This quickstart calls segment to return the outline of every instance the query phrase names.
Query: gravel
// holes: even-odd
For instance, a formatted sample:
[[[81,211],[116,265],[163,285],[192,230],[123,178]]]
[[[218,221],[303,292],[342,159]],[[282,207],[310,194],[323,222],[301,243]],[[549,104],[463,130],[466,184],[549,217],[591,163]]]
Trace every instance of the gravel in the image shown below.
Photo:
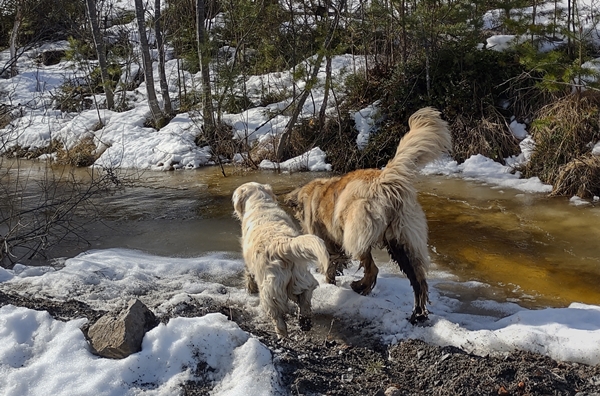
[[[312,332],[300,332],[292,316],[288,320],[291,336],[284,340],[278,340],[267,323],[262,323],[240,307],[227,307],[206,300],[196,303],[185,303],[159,319],[164,322],[175,316],[201,316],[211,312],[221,312],[271,349],[283,383],[289,395],[358,395],[363,396],[434,395],[557,395],[600,396],[600,366],[590,366],[569,362],[558,362],[548,357],[528,352],[518,351],[496,356],[477,356],[450,346],[443,347],[427,344],[419,340],[405,340],[393,346],[385,345],[373,338],[330,318],[316,317]],[[0,291],[0,306],[9,304],[47,311],[58,321],[86,317],[90,325],[105,313],[91,308],[85,303],[73,300],[65,301],[25,298]],[[207,375],[210,368],[201,361],[194,371],[198,379],[182,384],[183,395],[209,395],[212,388]]]

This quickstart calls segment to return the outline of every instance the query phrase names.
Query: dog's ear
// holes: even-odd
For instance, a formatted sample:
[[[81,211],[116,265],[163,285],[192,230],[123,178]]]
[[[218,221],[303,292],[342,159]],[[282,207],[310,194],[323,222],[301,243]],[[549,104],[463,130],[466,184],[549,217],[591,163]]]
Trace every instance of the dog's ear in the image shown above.
[[[232,197],[232,201],[234,208],[235,215],[240,219],[242,219],[245,205],[246,198],[246,187],[240,185],[234,192]]]
[[[263,184],[263,188],[265,192],[266,192],[270,195],[273,200],[273,201],[277,202],[277,198],[270,184]]]

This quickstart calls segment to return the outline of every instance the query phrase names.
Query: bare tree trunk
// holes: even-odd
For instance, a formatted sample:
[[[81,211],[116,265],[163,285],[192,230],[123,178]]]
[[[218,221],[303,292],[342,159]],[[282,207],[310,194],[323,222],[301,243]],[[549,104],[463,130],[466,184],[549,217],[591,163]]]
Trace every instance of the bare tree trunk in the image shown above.
[[[164,121],[164,116],[160,108],[156,94],[154,84],[152,65],[152,60],[150,54],[149,46],[145,28],[144,8],[142,0],[135,0],[135,10],[140,38],[140,43],[142,55],[145,80],[146,84],[149,106],[156,129],[159,128]]]
[[[567,0],[567,31],[571,32],[570,31],[571,27],[571,17],[572,7],[571,0]],[[572,54],[571,41],[571,35],[567,33],[567,51],[570,56]]]
[[[9,44],[10,48],[10,76],[13,77],[18,74],[17,63],[17,42],[19,30],[22,22],[22,12],[21,1],[17,0],[16,5],[16,11],[15,18],[12,31],[11,31]]]
[[[204,25],[205,21],[205,0],[196,0],[196,28],[199,62],[202,81],[202,93],[204,129],[210,142],[214,144],[216,137],[216,127],[214,119],[214,112],[212,102],[212,96],[209,65],[210,57],[207,36]]]
[[[324,58],[324,54],[328,51],[339,21],[339,13],[336,12],[334,20],[331,24],[327,35],[323,43],[322,49],[319,53],[314,67],[312,71],[311,75],[306,84],[303,92],[299,99],[295,109],[284,131],[281,136],[277,149],[276,157],[280,162],[282,159],[285,151],[287,147],[292,130],[297,120],[306,100],[311,92],[312,87],[316,83],[319,70]]]
[[[556,30],[558,15],[558,0],[554,0],[554,12],[552,30],[552,38],[555,39],[556,37]]]
[[[168,115],[172,115],[173,111],[165,71],[165,50],[161,25],[161,0],[155,0],[155,22],[154,20],[155,31],[159,60],[159,66],[158,68],[161,93],[164,104],[164,112]]]
[[[406,36],[405,5],[405,0],[401,0],[399,6],[400,7],[399,12],[400,28],[401,56],[400,62],[403,64],[406,62],[407,50]],[[393,9],[393,3],[392,1],[392,11]]]
[[[104,42],[103,38],[101,34],[98,22],[96,5],[95,0],[86,0],[86,4],[88,13],[88,17],[92,29],[92,33],[100,68],[103,86],[106,98],[107,108],[112,110],[114,107],[114,96],[108,72],[108,66]]]
[[[322,129],[325,123],[325,118],[331,84],[332,79],[331,75],[332,69],[332,59],[331,55],[327,55],[326,60],[326,77],[324,91],[324,96],[322,105],[319,114],[319,128]]]
[[[534,0],[533,2],[532,9],[532,19],[531,26],[535,28],[536,23],[537,11],[537,1]],[[532,29],[531,34],[531,38],[532,44],[533,44],[535,36],[534,37],[534,32]]]
[[[319,69],[324,57],[322,52],[319,54],[311,75],[307,82],[304,90],[298,101],[295,109],[289,121],[286,126],[285,130],[281,135],[277,150],[276,156],[279,161],[281,161],[287,147],[292,130],[297,120],[306,100],[311,92],[311,88],[316,81]]]

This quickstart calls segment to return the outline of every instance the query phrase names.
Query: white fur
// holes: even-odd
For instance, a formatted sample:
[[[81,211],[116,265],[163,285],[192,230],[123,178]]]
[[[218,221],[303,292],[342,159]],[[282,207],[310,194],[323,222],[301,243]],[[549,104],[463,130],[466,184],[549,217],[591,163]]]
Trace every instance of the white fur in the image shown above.
[[[287,328],[284,318],[287,308],[288,298],[299,306],[300,327],[304,330],[310,329],[311,307],[312,294],[318,283],[308,269],[309,262],[317,262],[322,272],[326,273],[329,261],[329,255],[323,241],[318,237],[311,235],[301,235],[289,215],[280,208],[270,185],[251,182],[239,186],[235,191],[232,198],[236,216],[242,221],[242,247],[247,273],[247,286],[249,291],[259,291],[261,306],[272,320],[279,337],[287,337]]]

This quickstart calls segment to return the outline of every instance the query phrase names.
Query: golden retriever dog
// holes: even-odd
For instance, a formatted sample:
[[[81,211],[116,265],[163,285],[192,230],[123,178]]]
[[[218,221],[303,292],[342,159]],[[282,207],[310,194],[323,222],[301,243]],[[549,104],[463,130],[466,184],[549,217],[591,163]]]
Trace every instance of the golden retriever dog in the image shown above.
[[[410,320],[413,324],[427,319],[428,286],[426,276],[429,260],[427,244],[428,232],[426,217],[417,199],[417,193],[412,183],[419,169],[427,163],[436,159],[444,153],[451,150],[452,142],[447,123],[441,119],[439,111],[429,107],[418,110],[409,119],[410,131],[401,139],[395,155],[383,170],[373,169],[357,170],[342,176],[316,179],[286,195],[286,204],[293,208],[306,233],[316,235],[324,240],[332,258],[343,256],[360,261],[360,266],[364,268],[364,277],[350,285],[355,292],[365,295],[369,294],[376,285],[378,271],[371,254],[371,249],[375,247],[385,248],[392,259],[408,277],[414,293],[414,307]],[[335,265],[330,265],[326,281],[335,284]]]
[[[312,235],[301,235],[292,219],[279,205],[270,185],[251,182],[239,186],[234,192],[232,199],[236,217],[241,220],[242,234],[241,242],[246,268],[246,283],[248,291],[252,293],[259,292],[260,304],[262,308],[272,320],[279,338],[287,337],[287,328],[284,318],[287,311],[288,298],[299,306],[298,316],[299,325],[302,330],[307,331],[312,327],[311,318],[311,302],[313,291],[319,284],[308,268],[309,263],[316,262],[323,274],[327,272],[329,261],[329,254],[324,243],[319,237]]]

